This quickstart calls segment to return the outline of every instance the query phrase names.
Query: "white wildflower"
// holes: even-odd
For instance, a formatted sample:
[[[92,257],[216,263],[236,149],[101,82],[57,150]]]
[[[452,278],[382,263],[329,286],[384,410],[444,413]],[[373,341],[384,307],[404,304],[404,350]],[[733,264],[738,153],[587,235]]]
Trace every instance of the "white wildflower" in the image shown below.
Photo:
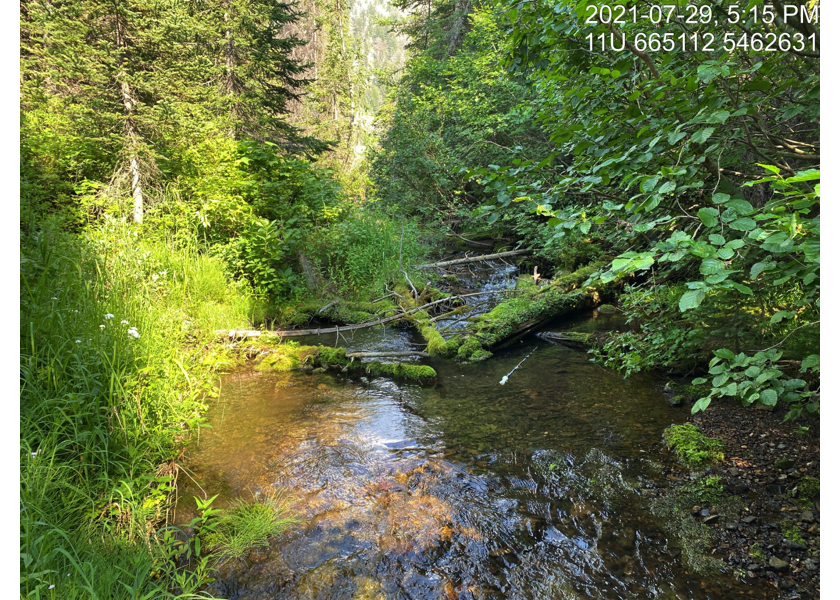
[[[104,318],[107,320],[113,319],[114,317],[114,315],[109,313],[107,314],[105,314]]]
[[[127,325],[130,323],[126,320],[122,320],[121,323],[123,325]]]
[[[128,335],[129,335],[135,338],[139,338],[140,336],[139,332],[137,331],[136,327],[132,327],[127,331]]]
[[[78,344],[82,342],[80,339],[78,339],[74,341]]]
[[[106,326],[104,324],[100,324],[99,327],[100,329],[104,329]]]
[[[58,299],[57,297],[53,297],[50,299],[54,300],[58,300]]]

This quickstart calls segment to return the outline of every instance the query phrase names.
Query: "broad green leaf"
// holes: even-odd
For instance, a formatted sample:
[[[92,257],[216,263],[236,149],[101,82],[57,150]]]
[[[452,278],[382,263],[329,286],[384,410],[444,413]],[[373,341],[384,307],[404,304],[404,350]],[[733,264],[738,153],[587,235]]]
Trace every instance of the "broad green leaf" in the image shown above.
[[[710,234],[709,237],[709,243],[719,246],[723,246],[726,242],[725,238],[719,234]]]
[[[734,199],[726,202],[726,206],[733,209],[741,215],[749,215],[755,211],[754,207],[748,202],[742,199]]]
[[[711,208],[703,208],[698,211],[698,216],[703,224],[708,227],[712,227],[718,224],[718,210]]]
[[[759,400],[762,404],[770,406],[774,406],[777,401],[777,394],[775,390],[771,389],[766,389],[762,391],[761,390]]]
[[[728,277],[734,273],[734,271],[724,269],[706,278],[707,283],[715,285],[725,281]]]
[[[666,194],[672,192],[676,189],[676,183],[672,181],[667,181],[661,185],[658,191],[659,194]]]
[[[716,387],[720,387],[729,381],[730,377],[729,373],[725,373],[716,376],[713,380],[712,385]]]
[[[756,228],[756,223],[753,219],[746,217],[742,217],[728,224],[730,228],[740,231],[750,231]]]
[[[820,354],[812,354],[807,357],[802,361],[800,369],[802,371],[815,367],[819,368],[820,362]]]
[[[808,181],[820,179],[820,170],[808,170],[806,171],[800,172],[796,175],[792,177],[785,179],[785,183],[791,183]]]
[[[758,163],[758,166],[765,168],[767,170],[772,172],[777,175],[780,174],[780,169],[777,167],[773,165],[769,165]]]
[[[752,296],[753,292],[750,288],[745,285],[736,282],[732,282],[730,285],[735,289],[744,294]]]
[[[687,290],[680,299],[679,304],[680,311],[683,312],[696,308],[701,304],[705,296],[705,290],[698,289],[698,290]]]
[[[656,187],[660,179],[660,175],[655,175],[643,179],[640,185],[640,190],[643,192],[652,192]]]
[[[696,143],[701,144],[705,143],[714,132],[715,128],[711,127],[707,127],[697,131],[690,137],[691,141]]]
[[[711,401],[711,397],[706,397],[700,399],[696,401],[691,410],[692,415],[698,412],[703,411],[707,409]]]
[[[777,311],[771,318],[769,323],[773,324],[777,323],[787,318],[790,318],[795,314],[789,311]]]
[[[724,269],[725,265],[720,260],[714,259],[704,259],[701,264],[699,270],[704,275],[711,275],[723,269]]]
[[[715,124],[721,124],[725,122],[729,118],[731,113],[726,110],[721,110],[711,115],[707,121],[707,122]]]

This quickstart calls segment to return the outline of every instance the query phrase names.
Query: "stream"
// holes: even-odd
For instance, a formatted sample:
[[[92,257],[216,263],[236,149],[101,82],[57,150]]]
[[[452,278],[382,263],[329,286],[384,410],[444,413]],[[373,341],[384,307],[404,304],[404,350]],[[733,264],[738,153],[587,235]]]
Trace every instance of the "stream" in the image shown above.
[[[270,375],[244,369],[223,378],[220,399],[208,412],[208,425],[188,451],[187,462],[195,480],[183,485],[175,522],[187,522],[194,513],[193,495],[219,494],[215,507],[274,491],[289,499],[301,522],[263,548],[221,566],[208,591],[215,596],[233,599],[292,598],[688,598],[773,597],[769,591],[739,583],[732,575],[697,576],[683,568],[677,548],[647,508],[650,489],[663,485],[662,462],[672,460],[662,447],[662,430],[672,423],[684,421],[687,409],[672,408],[662,395],[660,382],[649,376],[624,378],[589,361],[589,355],[530,336],[477,365],[427,359],[439,374],[434,388],[376,378],[340,379],[333,376],[296,373]],[[411,330],[394,327],[358,331],[351,337],[338,337],[338,344],[356,349],[417,349],[423,340]],[[593,312],[557,323],[550,329],[588,331],[619,328],[625,320],[619,315]],[[335,345],[336,334],[300,341]],[[536,348],[504,386],[499,380]]]

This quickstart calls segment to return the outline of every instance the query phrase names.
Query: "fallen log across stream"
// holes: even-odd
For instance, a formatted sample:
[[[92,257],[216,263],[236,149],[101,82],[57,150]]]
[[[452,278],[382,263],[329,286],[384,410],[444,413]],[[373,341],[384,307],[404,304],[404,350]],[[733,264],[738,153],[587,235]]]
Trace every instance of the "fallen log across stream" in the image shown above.
[[[470,322],[467,333],[459,340],[457,352],[458,358],[475,362],[489,358],[493,351],[507,346],[562,316],[594,307],[601,303],[606,295],[613,293],[618,286],[617,282],[604,283],[599,280],[588,281],[604,265],[590,264],[570,274],[561,276],[547,285],[534,286],[513,298],[501,303],[487,313]]]
[[[355,351],[346,353],[346,357],[351,359],[360,358],[392,358],[415,357],[422,357],[426,358],[430,357],[429,353],[422,351]]]
[[[440,268],[457,265],[483,261],[531,254],[533,250],[527,249],[511,251],[464,258],[417,265],[415,268],[420,269]]]
[[[472,297],[503,293],[516,293],[516,290],[490,290],[490,291],[462,294],[439,299],[415,308],[407,310],[399,314],[373,321],[351,325],[294,330],[260,330],[234,329],[216,330],[214,334],[234,339],[258,338],[265,335],[271,335],[279,337],[295,337],[336,333],[350,331],[383,325],[403,319],[415,313],[449,301]]]

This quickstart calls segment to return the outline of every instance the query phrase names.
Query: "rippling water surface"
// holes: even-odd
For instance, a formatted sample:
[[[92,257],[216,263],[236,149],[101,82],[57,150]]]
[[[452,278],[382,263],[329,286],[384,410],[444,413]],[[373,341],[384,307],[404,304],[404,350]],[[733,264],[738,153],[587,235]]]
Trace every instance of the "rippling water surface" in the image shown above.
[[[245,371],[224,378],[220,400],[209,412],[210,429],[205,429],[187,457],[195,478],[209,494],[220,494],[219,505],[276,489],[290,497],[303,523],[245,558],[225,564],[210,592],[226,598],[725,598],[748,594],[763,598],[759,590],[740,586],[729,576],[702,578],[685,572],[673,544],[647,509],[647,488],[657,485],[663,428],[685,416],[669,406],[653,378],[623,378],[588,361],[588,355],[531,337],[485,362],[473,366],[433,360],[439,383],[431,389],[382,379],[341,381],[327,375],[294,374],[274,376]],[[410,331],[390,329],[360,333],[339,343],[356,348],[409,348],[420,341]],[[616,317],[596,314],[557,326],[589,330],[615,326]],[[197,487],[192,482],[182,494],[179,518],[186,522]],[[536,347],[535,351],[502,387],[499,380]],[[320,342],[335,343],[327,335]]]

